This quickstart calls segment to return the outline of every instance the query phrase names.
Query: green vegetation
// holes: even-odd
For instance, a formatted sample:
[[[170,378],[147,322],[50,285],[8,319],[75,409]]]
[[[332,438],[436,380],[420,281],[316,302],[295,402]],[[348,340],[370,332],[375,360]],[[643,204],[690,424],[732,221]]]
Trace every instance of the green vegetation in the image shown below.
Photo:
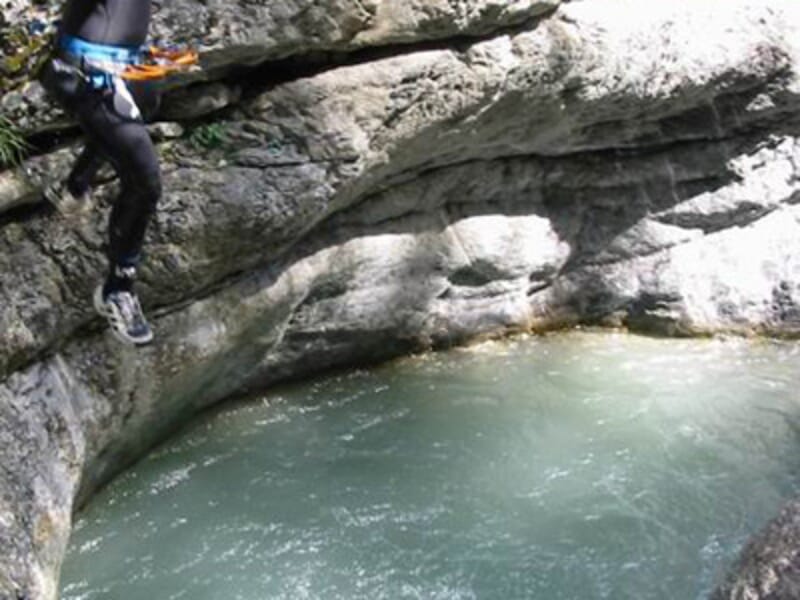
[[[223,124],[216,122],[211,122],[193,128],[189,134],[189,142],[196,150],[208,150],[221,149],[227,140]]]
[[[0,29],[0,92],[4,93],[21,85],[34,76],[48,56],[51,45],[53,34],[49,29],[44,33],[38,34],[30,34],[23,25]]]
[[[7,118],[0,116],[0,166],[6,167],[19,165],[28,149],[28,145],[24,138]]]

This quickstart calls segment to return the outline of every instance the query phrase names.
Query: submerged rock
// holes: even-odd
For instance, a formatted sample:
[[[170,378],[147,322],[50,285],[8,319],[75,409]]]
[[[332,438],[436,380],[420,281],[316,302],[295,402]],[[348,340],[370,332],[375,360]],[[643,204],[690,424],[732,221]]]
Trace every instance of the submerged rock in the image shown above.
[[[175,2],[159,10],[157,31],[186,39],[207,30],[211,61],[198,79],[167,98],[165,118],[181,122],[160,138],[166,193],[150,235],[142,288],[159,340],[141,351],[118,346],[93,314],[88,298],[104,269],[105,216],[100,204],[113,194],[113,182],[98,192],[98,209],[88,222],[67,222],[32,203],[40,174],[53,174],[71,149],[35,160],[23,183],[4,173],[0,220],[0,455],[0,597],[53,598],[73,507],[191,415],[230,396],[330,367],[369,361],[513,330],[548,329],[579,323],[623,325],[643,331],[684,336],[725,331],[796,336],[800,322],[800,213],[798,208],[800,13],[796,0],[645,3],[627,0],[558,3],[529,1],[404,2],[212,3]],[[43,129],[53,126],[44,107],[30,116]]]

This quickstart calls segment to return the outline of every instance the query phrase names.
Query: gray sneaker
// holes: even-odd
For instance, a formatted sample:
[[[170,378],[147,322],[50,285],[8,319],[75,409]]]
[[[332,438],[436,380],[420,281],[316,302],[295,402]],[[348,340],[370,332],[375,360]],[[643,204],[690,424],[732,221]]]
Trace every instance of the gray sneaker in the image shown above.
[[[106,318],[114,335],[124,343],[140,346],[148,344],[153,340],[152,330],[143,313],[137,296],[132,291],[118,291],[110,293],[106,298],[103,293],[103,284],[97,287],[94,296],[94,306],[97,313]]]
[[[60,214],[67,218],[87,216],[91,209],[91,195],[88,191],[80,196],[74,196],[63,182],[57,182],[49,185],[45,188],[43,194],[46,200],[57,209]]]

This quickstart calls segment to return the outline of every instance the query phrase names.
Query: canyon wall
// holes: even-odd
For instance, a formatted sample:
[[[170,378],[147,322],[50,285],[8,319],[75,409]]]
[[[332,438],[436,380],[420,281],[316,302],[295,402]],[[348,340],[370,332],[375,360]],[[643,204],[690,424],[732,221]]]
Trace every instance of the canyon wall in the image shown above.
[[[118,345],[91,308],[91,292],[103,275],[107,211],[116,187],[113,174],[105,174],[89,218],[65,219],[40,202],[43,182],[64,174],[81,141],[75,126],[28,77],[37,51],[33,23],[51,23],[59,4],[12,1],[3,10],[0,31],[29,37],[32,57],[6,66],[0,110],[35,147],[23,165],[0,173],[0,598],[53,599],[73,512],[92,492],[199,411],[225,399],[332,367],[371,362],[511,331],[541,331],[581,324],[611,326],[660,335],[759,334],[796,337],[800,329],[800,76],[800,7],[795,0],[678,0],[656,3],[634,0],[331,0],[231,1],[165,0],[155,4],[154,38],[198,44],[203,54],[202,69],[169,82],[166,100],[152,131],[162,157],[165,194],[149,236],[140,289],[158,340],[139,350]]]

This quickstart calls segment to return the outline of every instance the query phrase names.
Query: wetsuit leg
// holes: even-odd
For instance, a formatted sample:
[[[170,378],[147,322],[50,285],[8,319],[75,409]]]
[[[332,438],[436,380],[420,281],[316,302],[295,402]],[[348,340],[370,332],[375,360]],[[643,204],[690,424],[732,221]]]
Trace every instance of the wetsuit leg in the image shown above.
[[[111,163],[120,179],[121,189],[112,209],[109,224],[109,258],[113,266],[136,266],[140,259],[142,245],[149,220],[155,209],[161,194],[160,170],[156,151],[145,126],[141,120],[132,120],[121,116],[115,112],[108,94],[95,93],[76,111],[76,115],[91,147],[97,150]]]

